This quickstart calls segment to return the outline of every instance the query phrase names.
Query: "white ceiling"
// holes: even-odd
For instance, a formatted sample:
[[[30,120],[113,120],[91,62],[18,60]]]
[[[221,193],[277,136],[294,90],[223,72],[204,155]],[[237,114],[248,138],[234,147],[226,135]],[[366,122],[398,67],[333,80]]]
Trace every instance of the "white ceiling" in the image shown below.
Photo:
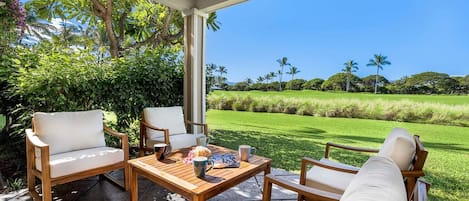
[[[223,8],[227,7],[247,1],[248,0],[152,0],[155,2],[160,3],[177,10],[184,11],[194,8],[196,8],[201,11],[206,13],[210,13]]]

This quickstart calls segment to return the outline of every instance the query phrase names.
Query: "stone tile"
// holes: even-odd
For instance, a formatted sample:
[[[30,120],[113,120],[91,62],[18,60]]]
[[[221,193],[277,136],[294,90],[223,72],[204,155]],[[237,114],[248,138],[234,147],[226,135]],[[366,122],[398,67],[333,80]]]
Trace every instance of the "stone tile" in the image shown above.
[[[252,200],[261,200],[262,198],[262,182],[257,175],[255,179],[254,177],[236,186],[231,188],[224,192],[208,200],[213,201],[230,201],[247,200],[245,201]]]
[[[119,187],[111,183],[105,179],[99,179],[99,177],[92,177],[85,179],[53,187],[53,194],[54,200],[79,200],[77,201],[96,200],[116,200],[121,201],[129,200],[129,193],[123,190]],[[262,173],[210,199],[210,201],[236,201],[240,200],[253,201],[262,199],[263,181],[264,175]],[[179,195],[171,192],[157,185],[151,181],[142,177],[138,177],[139,195],[139,201],[164,201],[164,200],[179,201],[186,200]],[[285,201],[296,200],[298,194],[273,185],[272,200],[281,201]],[[18,192],[7,194],[0,194],[0,201],[15,201],[32,200],[26,188]],[[299,175],[284,170],[272,168],[272,174],[278,176],[296,183],[299,181]],[[110,174],[116,178],[123,180],[122,171],[115,171]]]

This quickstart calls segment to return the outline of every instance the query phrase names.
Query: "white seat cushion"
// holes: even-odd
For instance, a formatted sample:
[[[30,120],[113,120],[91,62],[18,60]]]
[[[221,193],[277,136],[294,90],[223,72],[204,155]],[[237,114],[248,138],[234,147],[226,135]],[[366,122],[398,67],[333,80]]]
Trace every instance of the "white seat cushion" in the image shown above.
[[[387,157],[391,158],[398,166],[402,170],[407,170],[411,167],[411,163],[415,155],[416,151],[416,145],[414,140],[407,130],[402,128],[394,128],[391,132],[387,137],[384,142],[377,156]]]
[[[175,106],[173,107],[155,107],[145,108],[143,112],[145,122],[146,122],[153,126],[161,128],[169,129],[169,135],[183,134],[187,133],[185,125],[183,111],[181,106]],[[152,139],[161,137],[165,134],[161,131],[157,131],[147,128],[147,134],[148,138]]]
[[[114,164],[120,162],[124,161],[124,154],[122,149],[118,149],[109,147],[97,147],[99,148],[94,148],[75,151],[51,155],[50,158],[50,166],[51,178],[55,178],[76,173],[94,168],[102,167],[108,165]],[[40,171],[42,170],[40,158],[36,158],[36,168]]]
[[[170,136],[170,142],[172,150],[193,146],[195,146],[197,143],[196,139],[198,135],[204,135],[202,134],[176,134]],[[155,137],[157,138],[147,139],[146,143],[148,147],[152,148],[154,144],[159,143],[165,143],[164,141],[164,137]]]
[[[34,113],[34,126],[35,134],[45,143],[49,145],[50,155],[78,150],[105,146],[105,143],[103,129],[103,115],[101,110],[93,110],[92,111],[72,112],[66,112],[48,113],[38,112]]]
[[[386,157],[372,156],[363,166],[349,185],[339,201],[374,201],[378,200],[383,201],[406,201],[407,199],[404,183],[399,167],[394,163],[392,159]]]
[[[324,168],[317,166],[313,166],[306,174],[306,185],[315,188],[330,192],[341,194],[343,193],[349,184],[352,180],[356,174],[341,172]],[[340,167],[348,169],[359,170],[359,168],[345,164],[340,163],[323,158],[319,161],[332,166]]]

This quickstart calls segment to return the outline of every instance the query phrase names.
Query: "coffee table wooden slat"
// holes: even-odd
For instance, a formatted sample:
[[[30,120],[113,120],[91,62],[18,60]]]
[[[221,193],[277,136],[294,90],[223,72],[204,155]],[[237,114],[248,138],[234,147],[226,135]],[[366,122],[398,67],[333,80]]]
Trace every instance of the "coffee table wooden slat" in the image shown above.
[[[266,174],[270,173],[270,169],[271,159],[258,156],[251,157],[248,162],[241,162],[239,168],[235,168],[213,169],[207,172],[205,178],[198,178],[194,175],[192,165],[183,163],[183,159],[192,148],[186,148],[174,152],[168,156],[166,160],[162,161],[157,161],[154,155],[145,156],[128,161],[130,176],[131,200],[135,201],[138,200],[138,175],[143,176],[163,187],[173,192],[180,194],[190,200],[198,201],[208,199],[250,178],[263,171]],[[237,155],[236,151],[213,145],[207,147],[214,153],[233,153]]]

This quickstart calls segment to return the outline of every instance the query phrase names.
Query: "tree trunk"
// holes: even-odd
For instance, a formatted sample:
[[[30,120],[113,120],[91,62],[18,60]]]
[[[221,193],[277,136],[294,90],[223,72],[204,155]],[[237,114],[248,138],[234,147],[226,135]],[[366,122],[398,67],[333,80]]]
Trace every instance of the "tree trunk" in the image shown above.
[[[282,91],[282,80],[283,70],[283,66],[281,66],[281,73],[279,75],[279,91]]]
[[[375,82],[375,94],[377,94],[378,79],[379,73],[379,67],[377,67],[377,72]]]
[[[104,20],[106,29],[110,44],[110,53],[112,58],[118,57],[118,53],[119,49],[118,41],[115,35],[112,25],[112,0],[107,0],[106,3],[106,11],[103,20]]]
[[[350,83],[350,79],[348,74],[347,76],[346,85],[346,92],[349,92]]]
[[[93,13],[97,16],[101,18],[104,22],[105,27],[107,35],[109,40],[110,46],[110,53],[112,58],[118,57],[119,45],[119,41],[118,41],[113,29],[112,22],[112,0],[106,0],[106,5],[104,5],[98,0],[93,0]]]

